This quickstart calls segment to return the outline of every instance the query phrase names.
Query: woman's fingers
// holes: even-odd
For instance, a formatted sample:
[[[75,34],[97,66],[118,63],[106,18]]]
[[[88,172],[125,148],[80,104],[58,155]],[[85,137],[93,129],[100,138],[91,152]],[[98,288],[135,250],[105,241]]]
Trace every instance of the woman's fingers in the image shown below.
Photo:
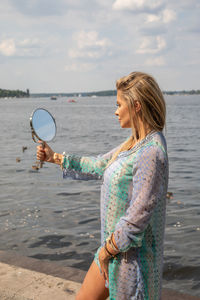
[[[108,276],[109,278],[108,274],[109,258],[107,255],[106,251],[105,251],[104,247],[102,247],[99,253],[99,261],[102,272],[102,274],[104,278],[104,279],[108,281]]]
[[[44,153],[44,147],[43,149],[42,145],[38,145],[40,146],[37,146],[37,150],[39,151],[43,151]]]
[[[41,151],[40,148],[37,152],[37,159],[40,160],[44,160],[45,158],[45,153],[43,149]]]
[[[108,261],[107,263],[103,262],[101,263],[100,264],[100,265],[103,277],[104,277],[104,280],[107,280],[109,283],[108,269]]]
[[[106,266],[105,269],[105,281],[106,279],[109,283],[108,269],[108,266]]]
[[[39,144],[37,147],[37,158],[38,160],[42,160],[42,162],[45,158],[45,151],[43,145]]]
[[[37,159],[44,161],[50,162],[54,162],[54,153],[53,151],[46,142],[37,141],[40,143],[37,147]]]
[[[103,271],[103,275],[105,282],[107,279],[107,282],[109,282],[108,271],[109,270],[104,269]]]

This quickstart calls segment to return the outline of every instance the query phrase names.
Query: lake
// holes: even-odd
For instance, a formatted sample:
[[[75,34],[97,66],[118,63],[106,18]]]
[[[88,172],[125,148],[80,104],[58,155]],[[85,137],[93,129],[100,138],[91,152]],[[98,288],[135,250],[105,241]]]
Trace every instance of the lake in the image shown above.
[[[76,181],[69,179],[63,180],[61,171],[58,166],[51,164],[44,164],[43,168],[38,171],[32,169],[36,159],[36,146],[31,137],[29,118],[33,110],[39,107],[47,108],[56,119],[57,127],[57,136],[49,145],[57,152],[65,152],[84,155],[96,155],[107,152],[122,142],[130,135],[130,130],[121,129],[117,119],[114,114],[116,107],[116,97],[85,97],[75,98],[76,103],[69,103],[67,97],[54,100],[44,98],[0,99],[0,122],[1,126],[0,161],[1,168],[0,173],[0,250],[14,250],[23,255],[49,261],[54,261],[63,266],[70,266],[87,270],[99,245],[100,239],[100,218],[99,213],[100,181]],[[164,260],[164,276],[163,287],[169,288],[195,295],[200,295],[200,195],[200,96],[177,96],[165,96],[167,107],[167,124],[165,132],[168,145],[168,151],[170,168],[169,179],[169,191],[173,193],[173,198],[167,200],[167,211]],[[22,147],[27,147],[24,153]]]

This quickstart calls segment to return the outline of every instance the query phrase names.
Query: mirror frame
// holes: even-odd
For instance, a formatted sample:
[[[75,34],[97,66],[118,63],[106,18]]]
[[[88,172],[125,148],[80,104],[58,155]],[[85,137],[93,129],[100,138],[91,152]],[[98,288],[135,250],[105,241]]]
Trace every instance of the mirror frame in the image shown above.
[[[55,133],[54,137],[50,140],[45,140],[45,141],[45,142],[49,142],[53,140],[55,137],[57,132],[57,128],[55,119],[52,115],[47,109],[39,107],[40,108],[36,108],[32,113],[30,119],[30,124],[32,136],[32,138],[36,144],[38,142],[35,140],[35,136],[38,140],[44,141],[44,140],[42,140],[36,133],[33,126],[33,119],[34,113],[38,110],[43,110],[47,112],[52,118],[54,122],[55,126]]]

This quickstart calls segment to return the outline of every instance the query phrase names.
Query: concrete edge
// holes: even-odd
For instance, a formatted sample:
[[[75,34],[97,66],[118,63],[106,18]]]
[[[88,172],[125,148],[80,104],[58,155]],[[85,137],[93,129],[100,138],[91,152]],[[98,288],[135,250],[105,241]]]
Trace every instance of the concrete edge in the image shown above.
[[[0,299],[3,300],[67,300],[74,300],[77,293],[81,286],[81,284],[76,282],[63,279],[49,275],[44,274],[39,272],[29,270],[0,262]]]
[[[50,275],[64,279],[74,281],[80,283],[82,282],[85,276],[86,272],[77,268],[67,267],[63,267],[59,265],[54,262],[50,262],[44,261],[37,259],[20,255],[20,254],[14,251],[0,251],[0,262],[30,270],[46,274],[46,275]]]
[[[23,256],[18,253],[14,251],[0,251],[0,262],[8,265],[6,269],[9,269],[9,266],[13,266],[24,269],[31,272],[31,271],[41,273],[45,276],[51,276],[68,281],[74,282],[75,286],[77,282],[77,287],[80,287],[80,284],[83,280],[85,276],[86,272],[77,268],[67,267],[63,267],[59,265],[54,262],[49,262],[40,260],[33,258]],[[163,289],[162,294],[162,300],[200,300],[199,297],[184,294],[173,290],[167,289]],[[0,292],[2,287],[0,284]],[[46,280],[48,281],[48,277]],[[14,299],[16,298],[11,298]]]

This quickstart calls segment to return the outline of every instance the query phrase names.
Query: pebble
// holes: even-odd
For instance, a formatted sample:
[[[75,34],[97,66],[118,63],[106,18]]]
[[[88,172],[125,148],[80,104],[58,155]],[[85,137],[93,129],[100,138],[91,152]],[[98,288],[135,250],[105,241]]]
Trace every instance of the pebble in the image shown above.
[[[32,169],[35,170],[39,170],[39,167],[34,165],[32,165]]]
[[[22,147],[22,152],[26,152],[24,151],[27,150],[27,147],[25,146]]]

